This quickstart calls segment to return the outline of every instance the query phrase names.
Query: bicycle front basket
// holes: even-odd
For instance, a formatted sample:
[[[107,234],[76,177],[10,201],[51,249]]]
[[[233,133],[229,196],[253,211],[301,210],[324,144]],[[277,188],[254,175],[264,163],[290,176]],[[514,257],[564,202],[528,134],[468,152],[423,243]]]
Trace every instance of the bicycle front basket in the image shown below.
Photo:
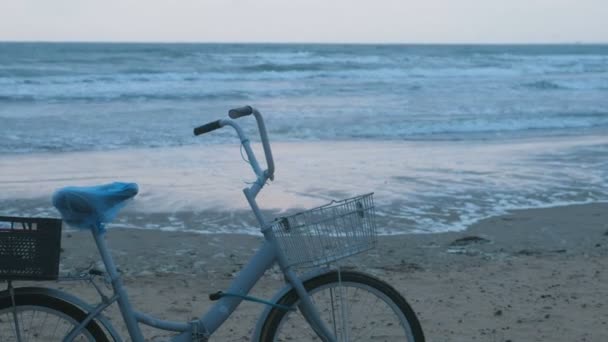
[[[292,215],[275,219],[272,223],[270,228],[280,249],[286,258],[288,266],[313,267],[333,262],[373,248],[376,242],[377,232],[375,221],[375,210],[373,200],[373,192],[365,195],[339,201],[334,201],[326,205]]]
[[[42,218],[4,217],[0,216],[0,280],[55,280],[58,276],[60,248],[62,221],[60,219]]]

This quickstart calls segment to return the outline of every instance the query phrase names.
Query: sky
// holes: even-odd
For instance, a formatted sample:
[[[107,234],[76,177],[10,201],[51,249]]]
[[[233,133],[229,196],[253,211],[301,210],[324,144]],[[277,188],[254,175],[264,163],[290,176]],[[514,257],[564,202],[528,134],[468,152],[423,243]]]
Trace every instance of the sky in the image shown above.
[[[116,41],[139,42],[308,42],[331,43],[537,43],[608,42],[608,0],[51,0],[0,0],[0,41]]]

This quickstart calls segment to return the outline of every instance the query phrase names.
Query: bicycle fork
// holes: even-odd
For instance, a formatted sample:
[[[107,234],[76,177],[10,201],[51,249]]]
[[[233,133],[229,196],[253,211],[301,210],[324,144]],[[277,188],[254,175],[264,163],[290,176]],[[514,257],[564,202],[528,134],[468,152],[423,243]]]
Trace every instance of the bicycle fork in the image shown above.
[[[303,283],[301,282],[296,273],[292,270],[288,269],[285,273],[286,278],[292,285],[300,299],[299,307],[302,312],[304,317],[319,337],[325,342],[337,342],[336,338],[324,322],[323,322],[319,313],[312,302],[311,298],[304,287]]]

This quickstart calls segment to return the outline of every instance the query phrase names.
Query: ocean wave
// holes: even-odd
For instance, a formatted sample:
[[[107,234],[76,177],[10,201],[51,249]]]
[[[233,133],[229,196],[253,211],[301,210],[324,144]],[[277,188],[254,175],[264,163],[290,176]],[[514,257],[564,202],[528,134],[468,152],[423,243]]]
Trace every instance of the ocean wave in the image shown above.
[[[109,136],[99,141],[99,149],[158,144],[162,146],[179,140],[176,131],[163,138],[152,136],[148,142],[125,140],[115,133],[115,120],[125,117],[131,122],[159,112],[156,122],[168,125],[163,115],[178,109],[183,115],[180,122],[199,122],[201,109],[211,112],[234,105],[250,103],[269,113],[278,140],[369,139],[373,140],[426,139],[476,139],[484,136],[489,139],[505,136],[563,134],[608,127],[608,96],[608,47],[594,48],[560,47],[467,46],[463,47],[394,46],[246,45],[145,45],[131,44],[81,45],[59,44],[48,47],[32,45],[44,53],[6,48],[0,52],[0,119],[19,118],[23,120],[0,124],[0,136],[28,133],[26,122],[31,124],[44,117],[54,116],[45,123],[56,130],[64,126],[57,123],[74,122],[77,127],[61,133],[68,140],[81,135],[80,128],[99,125]],[[64,149],[92,148],[83,140],[75,139]],[[92,120],[88,113],[102,114],[109,123]],[[44,146],[47,138],[35,137],[31,146]],[[152,123],[146,123],[141,130],[150,130]],[[213,142],[219,136],[215,134],[206,139]]]
[[[521,84],[521,87],[530,89],[541,90],[608,90],[608,78],[597,77],[595,78],[588,78],[584,80],[573,79],[565,80],[540,80]]]
[[[287,63],[289,64],[277,63],[264,63],[240,67],[240,70],[247,72],[263,72],[272,71],[276,72],[307,71],[331,71],[370,69],[376,69],[379,67],[373,63],[373,65],[358,63],[340,62],[334,61],[329,63],[325,62]]]
[[[281,136],[300,139],[330,140],[334,138],[343,139],[409,139],[424,138],[455,139],[472,138],[476,135],[492,135],[534,132],[539,135],[543,131],[547,132],[563,130],[603,128],[608,128],[608,112],[594,112],[590,113],[555,113],[501,116],[489,115],[470,118],[461,118],[457,117],[431,121],[402,119],[384,120],[374,117],[358,117],[353,119],[356,124],[343,123],[338,126],[316,125],[312,123],[306,124],[309,129],[305,130],[301,129],[305,124],[298,122],[283,122],[277,127],[277,131]]]
[[[34,102],[36,101],[36,97],[32,95],[0,95],[0,103],[25,102]]]
[[[238,91],[229,91],[225,92],[203,93],[137,93],[139,92],[127,93],[91,94],[92,95],[82,94],[64,94],[42,95],[0,95],[0,103],[17,103],[50,102],[54,103],[61,102],[101,102],[116,101],[149,100],[215,100],[219,99],[230,100],[247,100],[252,97],[246,92]]]
[[[197,144],[211,145],[233,143],[235,139],[231,131],[222,131],[205,137],[205,139],[193,140],[190,133],[193,126],[222,117],[217,111],[201,111],[199,118],[188,120],[180,119],[167,124],[168,116],[174,114],[168,111],[160,116],[155,115],[149,118],[125,114],[125,118],[107,118],[103,112],[98,113],[98,108],[92,108],[91,113],[64,119],[50,118],[16,119],[3,119],[4,125],[15,127],[22,126],[27,127],[28,133],[22,130],[16,134],[0,134],[0,153],[15,154],[42,152],[97,151],[183,146]],[[359,120],[358,124],[329,124],[326,120],[322,120],[325,124],[316,124],[314,120],[307,120],[306,124],[292,120],[272,118],[272,139],[277,142],[294,141],[312,142],[317,141],[367,141],[371,143],[376,141],[500,141],[504,138],[523,137],[579,136],[592,133],[603,134],[608,130],[608,115],[598,114],[599,119],[592,118],[577,120],[572,118],[547,120],[532,120],[522,124],[514,124],[506,120],[488,125],[488,120],[450,121],[429,125],[422,125],[400,120],[371,125],[372,120]],[[257,132],[246,126],[247,133],[255,139]],[[61,135],[53,136],[60,126]],[[52,137],[52,139],[44,139],[37,136]],[[36,131],[38,135],[32,135],[29,131]],[[218,113],[212,116],[205,116],[213,113]]]
[[[543,90],[564,90],[569,88],[565,87],[564,87],[560,85],[555,82],[544,80],[539,80],[541,81],[537,81],[528,83],[524,83],[522,86],[526,88],[529,88]]]
[[[432,125],[417,125],[402,132],[402,136],[415,135],[443,135],[456,134],[465,135],[471,133],[479,134],[483,133],[520,132],[547,130],[578,129],[585,128],[608,127],[608,112],[604,113],[597,113],[590,115],[577,115],[573,113],[561,115],[531,117],[531,118],[512,117],[502,118],[482,118],[448,121],[443,123]]]
[[[269,72],[300,71],[313,71],[322,70],[328,66],[321,63],[301,63],[285,64],[267,63],[263,63],[249,66],[244,66],[240,68],[242,71],[249,72],[264,72],[271,71]]]
[[[32,65],[21,63],[0,67],[0,85],[95,83],[164,82],[221,81],[235,81],[300,80],[338,78],[363,78],[392,80],[400,78],[421,78],[439,81],[446,78],[487,79],[504,80],[508,78],[522,78],[534,75],[551,77],[565,75],[572,77],[588,77],[593,72],[592,78],[608,75],[608,58],[586,58],[573,56],[564,59],[559,56],[525,56],[521,57],[494,55],[475,56],[468,58],[453,56],[437,56],[395,55],[390,56],[327,54],[299,52],[295,53],[270,53],[249,55],[229,54],[204,54],[215,56],[213,60],[192,60],[162,61],[153,59],[140,63],[133,61],[121,63],[102,63],[98,67],[77,65],[37,64]],[[529,88],[544,89],[555,89],[554,85],[563,86],[550,80],[523,83]]]

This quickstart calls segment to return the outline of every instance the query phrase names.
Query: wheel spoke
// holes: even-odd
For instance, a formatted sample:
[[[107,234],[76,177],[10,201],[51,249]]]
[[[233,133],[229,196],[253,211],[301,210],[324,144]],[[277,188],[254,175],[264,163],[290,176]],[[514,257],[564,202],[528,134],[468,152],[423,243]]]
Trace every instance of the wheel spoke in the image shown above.
[[[336,312],[334,302],[334,292],[333,288],[331,288],[329,289],[330,297],[329,301],[331,304],[331,320],[333,324],[334,337],[335,335],[337,339],[338,338],[338,334],[337,323],[335,313]]]
[[[43,321],[42,326],[43,330],[47,330],[43,328],[46,326],[46,322],[48,318],[49,314],[47,313],[45,313],[45,317]]]
[[[17,329],[15,324],[14,317],[9,317],[11,318],[8,318],[11,323],[10,322],[11,328],[12,333],[13,331],[13,336],[15,337],[15,341],[17,341],[18,340]]]
[[[0,337],[0,341],[5,342],[13,341],[28,342],[48,342],[60,341],[80,323],[66,313],[49,307],[34,305],[17,305],[17,315],[13,315],[13,306],[0,308]],[[95,342],[96,340],[88,329],[84,328],[75,339],[75,341],[82,341]],[[12,335],[6,331],[6,330],[12,330]],[[17,324],[20,328],[17,332]],[[104,335],[101,340],[105,341]],[[6,339],[4,335],[9,334]]]
[[[53,331],[53,336],[52,334],[53,339],[55,338],[57,330],[59,326],[60,319],[61,318],[57,317],[57,321],[55,325],[55,327]]]
[[[305,282],[306,287],[322,321],[333,329],[338,342],[369,341],[398,341],[423,342],[424,338],[415,314],[403,298],[388,285],[372,277],[353,272],[342,272],[339,276],[335,272],[322,275]],[[318,339],[316,335],[300,312],[294,313],[287,313],[274,310],[276,314],[270,314],[268,321],[264,324],[261,338],[266,339],[271,338],[275,341],[308,341]],[[299,305],[299,300],[296,294],[287,295],[286,305]]]
[[[36,310],[32,310],[30,314],[30,322],[28,330],[26,335],[25,342],[28,342],[29,340],[30,335],[32,331],[32,328],[36,312]]]

